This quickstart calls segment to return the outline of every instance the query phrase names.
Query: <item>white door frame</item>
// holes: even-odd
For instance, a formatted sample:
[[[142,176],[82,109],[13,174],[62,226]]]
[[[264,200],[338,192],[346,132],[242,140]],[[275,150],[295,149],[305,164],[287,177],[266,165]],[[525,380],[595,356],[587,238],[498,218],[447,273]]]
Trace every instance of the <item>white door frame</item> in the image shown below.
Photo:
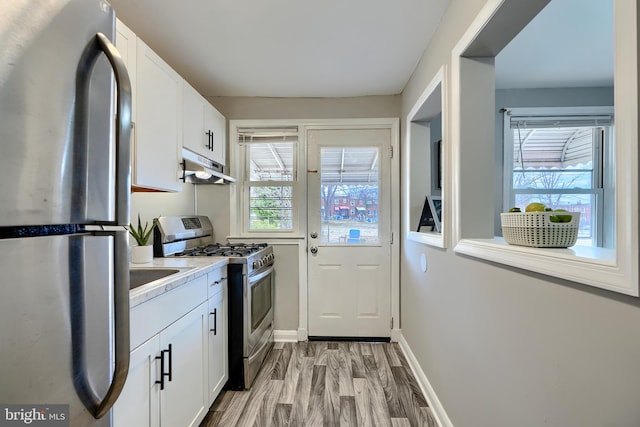
[[[391,247],[391,312],[393,323],[391,330],[391,341],[398,341],[400,337],[399,263],[400,237],[400,193],[399,148],[399,118],[381,118],[379,119],[346,119],[313,121],[313,123],[305,122],[300,129],[300,138],[305,147],[305,152],[308,152],[306,136],[308,128],[319,129],[386,128],[391,129],[391,144],[393,155],[391,159],[390,181],[391,197],[390,201],[392,242]],[[305,341],[308,337],[308,305],[307,258],[308,230],[305,230],[305,236],[299,247],[299,278],[300,282],[299,295],[299,318],[298,341]],[[306,157],[305,159],[304,169],[306,173]],[[306,179],[303,187],[306,189]]]

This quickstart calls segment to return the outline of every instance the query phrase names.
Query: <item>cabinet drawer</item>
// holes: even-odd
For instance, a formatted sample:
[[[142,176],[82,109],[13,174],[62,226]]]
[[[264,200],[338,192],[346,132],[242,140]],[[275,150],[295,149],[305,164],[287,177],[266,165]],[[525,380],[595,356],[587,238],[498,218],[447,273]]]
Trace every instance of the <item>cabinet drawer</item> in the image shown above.
[[[139,305],[133,308],[130,313],[131,331],[130,343],[132,349],[134,349],[160,331],[174,322],[207,299],[207,275],[203,275],[184,285],[174,289],[149,301]]]
[[[223,290],[223,285],[227,280],[227,267],[225,266],[207,274],[208,290],[208,298],[210,298]]]

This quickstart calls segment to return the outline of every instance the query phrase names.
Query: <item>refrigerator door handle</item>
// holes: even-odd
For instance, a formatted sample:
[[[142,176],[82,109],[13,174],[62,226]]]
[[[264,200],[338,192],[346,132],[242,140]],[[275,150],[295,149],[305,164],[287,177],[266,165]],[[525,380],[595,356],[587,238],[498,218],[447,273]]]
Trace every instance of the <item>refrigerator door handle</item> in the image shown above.
[[[95,409],[94,416],[99,419],[108,412],[115,403],[125,384],[128,373],[130,361],[130,317],[129,295],[130,291],[128,261],[128,233],[124,231],[106,232],[114,234],[114,313],[114,372],[111,384],[105,396]]]
[[[116,231],[98,231],[90,233],[95,236],[113,237],[114,241],[113,250],[114,266],[113,297],[114,334],[113,338],[114,350],[114,364],[113,375],[108,389],[102,399],[97,395],[90,383],[86,360],[85,344],[87,339],[84,324],[85,311],[83,306],[84,278],[84,268],[83,264],[71,266],[73,287],[72,292],[72,311],[76,314],[72,318],[73,363],[74,383],[79,398],[97,420],[109,412],[119,396],[124,386],[128,373],[130,360],[129,287],[128,254],[128,233],[122,229]],[[82,238],[73,247],[70,259],[81,259],[84,250]]]
[[[77,212],[79,220],[86,218],[87,182],[88,172],[88,139],[90,95],[90,84],[92,71],[99,55],[103,52],[110,64],[115,77],[117,98],[116,113],[117,124],[115,131],[115,221],[103,221],[102,225],[129,225],[130,179],[130,161],[131,106],[132,94],[131,83],[123,60],[116,48],[103,33],[97,33],[95,37],[86,47],[79,61],[76,73],[76,96],[74,120],[74,148],[73,159],[77,170],[72,179],[72,205]]]
[[[118,121],[115,134],[116,144],[116,198],[115,202],[116,216],[116,225],[129,225],[130,177],[130,142],[132,99],[132,87],[124,61],[116,48],[104,34],[97,33],[96,38],[99,46],[111,65],[115,76],[117,95],[117,101],[116,116]]]

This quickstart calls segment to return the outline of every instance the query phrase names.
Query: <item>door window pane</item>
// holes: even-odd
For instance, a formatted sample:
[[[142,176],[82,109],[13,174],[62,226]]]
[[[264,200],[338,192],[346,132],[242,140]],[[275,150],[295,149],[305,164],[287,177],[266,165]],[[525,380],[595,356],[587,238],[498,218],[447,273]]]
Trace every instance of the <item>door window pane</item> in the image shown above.
[[[320,195],[321,223],[320,244],[379,244],[378,216],[377,218],[379,199],[379,171],[378,167],[379,149],[375,147],[322,147],[320,152],[321,156],[320,163],[321,184]]]

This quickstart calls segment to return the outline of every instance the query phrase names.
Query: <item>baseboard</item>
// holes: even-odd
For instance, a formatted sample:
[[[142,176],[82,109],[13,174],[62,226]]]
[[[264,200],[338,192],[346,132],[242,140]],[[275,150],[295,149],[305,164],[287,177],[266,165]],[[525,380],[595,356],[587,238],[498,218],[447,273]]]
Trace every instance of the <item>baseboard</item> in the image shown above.
[[[403,335],[400,332],[399,344],[424,395],[430,407],[439,427],[454,427],[430,383]]]
[[[380,343],[386,343],[390,342],[390,337],[365,337],[337,336],[339,337],[331,336],[308,336],[308,341],[312,341],[343,342],[357,342]]]
[[[298,340],[298,331],[296,330],[274,330],[274,341],[277,342],[297,342]]]

